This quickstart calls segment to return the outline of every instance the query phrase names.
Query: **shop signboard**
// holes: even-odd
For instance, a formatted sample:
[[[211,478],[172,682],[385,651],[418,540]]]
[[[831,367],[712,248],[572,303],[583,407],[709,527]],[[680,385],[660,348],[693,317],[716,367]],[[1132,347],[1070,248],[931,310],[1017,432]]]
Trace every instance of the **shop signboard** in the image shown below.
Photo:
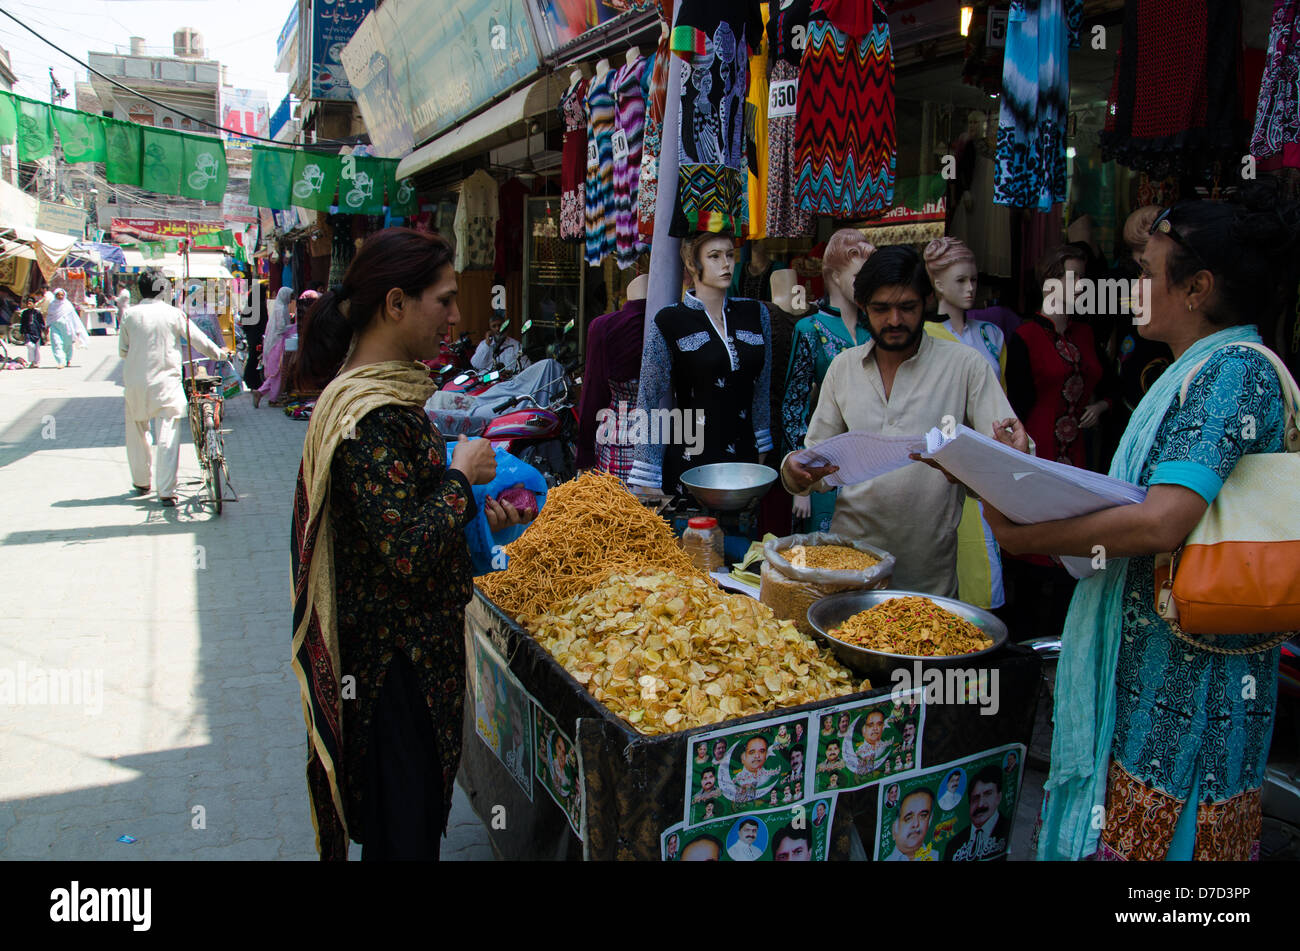
[[[396,99],[398,114],[410,117],[414,143],[424,143],[452,127],[458,121],[538,73],[540,61],[527,11],[513,0],[443,0],[435,5],[415,0],[387,0],[371,17],[375,34],[353,58],[355,68],[372,70],[366,77]],[[392,108],[380,110],[374,125],[363,100],[362,107],[373,140],[376,125],[394,125]],[[384,147],[383,154],[393,158],[393,150]]]
[[[36,227],[43,230],[84,238],[86,215],[85,210],[80,207],[67,205],[57,202],[39,201],[36,218]]]
[[[133,240],[154,241],[191,237],[201,234],[220,232],[227,226],[222,221],[198,221],[115,217],[111,219],[111,241]],[[221,246],[195,243],[194,250],[221,250]]]
[[[275,68],[277,72],[292,73],[296,70],[298,41],[299,15],[297,0],[293,0],[293,5],[277,39]]]
[[[265,91],[233,88],[223,88],[221,94],[222,128],[238,136],[266,137],[269,123],[269,104]]]
[[[399,87],[384,43],[385,29],[382,24],[386,19],[391,0],[384,8],[367,16],[343,51],[341,58],[357,103],[362,112],[371,141],[378,156],[400,159],[414,149],[415,143],[410,113],[403,90]]]
[[[550,52],[581,39],[588,32],[629,12],[639,12],[655,8],[654,0],[531,0],[535,10],[538,36],[543,48]]]
[[[0,227],[17,228],[35,228],[37,216],[37,200],[8,182],[0,179]]]
[[[311,51],[311,98],[327,100],[353,100],[353,94],[346,72],[341,62],[341,54],[363,20],[375,8],[374,0],[312,0]]]
[[[961,4],[956,0],[884,0],[883,5],[889,17],[891,46],[896,51],[914,44],[953,35],[958,32]]]

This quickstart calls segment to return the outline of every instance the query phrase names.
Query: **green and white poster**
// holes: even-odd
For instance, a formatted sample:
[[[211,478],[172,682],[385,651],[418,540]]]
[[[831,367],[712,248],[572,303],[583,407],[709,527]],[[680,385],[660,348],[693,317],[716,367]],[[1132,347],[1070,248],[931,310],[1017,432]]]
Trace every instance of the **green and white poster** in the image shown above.
[[[921,766],[921,744],[924,710],[920,690],[915,690],[899,696],[851,703],[819,710],[815,716],[816,746],[813,785],[814,793],[834,792],[860,788],[895,774],[912,771]]]
[[[179,192],[181,196],[219,203],[224,197],[227,181],[227,165],[223,142],[218,138],[203,137],[190,135],[183,138],[183,166]]]
[[[340,156],[297,150],[295,154],[290,187],[290,202],[295,206],[327,212],[333,203],[336,190],[340,182]]]
[[[687,756],[686,824],[690,826],[766,808],[790,806],[803,802],[810,794],[806,759],[809,716],[803,715],[777,718],[730,729],[704,732],[691,736]]]
[[[1007,859],[1023,770],[1024,746],[1012,744],[879,785],[875,859],[887,861],[986,861]]]
[[[470,675],[474,690],[474,716],[476,733],[488,746],[532,801],[532,768],[533,752],[531,698],[493,647],[476,630],[470,640]]]
[[[103,120],[93,115],[56,106],[53,110],[53,120],[59,136],[64,158],[70,164],[107,161],[106,139]]]
[[[837,796],[816,799],[796,806],[764,810],[750,814],[712,821],[692,828],[678,824],[661,833],[661,856],[664,861],[827,861]]]
[[[573,739],[562,731],[556,721],[534,700],[534,733],[535,743],[534,774],[537,781],[564,812],[575,835],[581,836],[583,801],[581,776],[577,749]]]

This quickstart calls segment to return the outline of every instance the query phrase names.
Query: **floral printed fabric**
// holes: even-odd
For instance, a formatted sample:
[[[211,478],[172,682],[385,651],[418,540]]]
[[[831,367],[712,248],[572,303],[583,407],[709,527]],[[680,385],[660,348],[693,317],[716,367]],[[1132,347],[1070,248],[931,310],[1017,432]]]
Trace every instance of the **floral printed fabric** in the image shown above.
[[[480,269],[490,269],[495,265],[495,234],[499,214],[498,185],[489,173],[481,170],[471,175],[462,185],[453,226],[456,239],[455,268],[457,272]]]
[[[1109,795],[1113,801],[1137,804],[1109,814],[1103,842],[1122,858],[1164,858],[1175,828],[1163,808],[1152,811],[1155,803],[1185,803],[1193,789],[1199,789],[1196,853],[1198,858],[1241,859],[1253,856],[1260,831],[1257,795],[1262,783],[1272,732],[1280,649],[1243,655],[1225,655],[1198,650],[1176,637],[1154,609],[1154,557],[1129,559],[1117,672],[1116,713]],[[1226,480],[1244,453],[1283,451],[1283,401],[1275,370],[1262,356],[1246,348],[1228,347],[1214,354],[1190,386],[1185,404],[1174,403],[1166,414],[1139,481],[1143,485],[1169,483],[1169,463],[1194,463]],[[1229,648],[1249,645],[1256,637],[1216,636],[1215,645]],[[1248,699],[1240,687],[1249,677],[1256,688]]]
[[[349,832],[362,843],[362,780],[370,725],[384,675],[395,652],[403,652],[412,663],[428,706],[442,762],[444,818],[449,810],[460,757],[465,668],[463,632],[464,608],[474,593],[465,529],[477,511],[465,477],[444,467],[444,444],[421,409],[394,404],[371,411],[356,424],[356,438],[344,440],[332,459],[330,504],[333,527],[341,672],[356,677],[356,700],[343,702],[343,790]]]
[[[559,108],[565,129],[563,139],[561,207],[560,214],[560,237],[567,239],[581,239],[585,234],[586,119],[585,101],[587,82],[584,78],[564,95]]]

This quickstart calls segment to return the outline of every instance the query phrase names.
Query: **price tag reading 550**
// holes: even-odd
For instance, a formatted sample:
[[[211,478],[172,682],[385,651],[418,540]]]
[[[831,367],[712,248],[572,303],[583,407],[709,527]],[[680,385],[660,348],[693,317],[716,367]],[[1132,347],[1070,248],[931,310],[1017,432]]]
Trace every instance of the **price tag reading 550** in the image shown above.
[[[773,82],[770,87],[768,109],[768,118],[770,119],[794,116],[797,92],[798,79]]]

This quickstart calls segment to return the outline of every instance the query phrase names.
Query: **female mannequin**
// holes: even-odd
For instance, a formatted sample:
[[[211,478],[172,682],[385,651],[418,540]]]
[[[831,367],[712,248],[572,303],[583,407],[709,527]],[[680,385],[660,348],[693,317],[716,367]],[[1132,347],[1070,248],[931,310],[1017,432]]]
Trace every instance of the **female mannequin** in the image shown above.
[[[984,357],[1005,390],[1006,345],[1002,330],[990,322],[966,318],[967,311],[973,307],[977,285],[977,267],[974,253],[960,239],[945,237],[929,242],[924,251],[926,266],[938,300],[938,320],[928,320],[923,327],[932,337],[971,346]],[[979,501],[968,496],[958,530],[958,574],[960,599],[983,608],[1001,608],[1005,602],[999,546],[983,518]]]
[[[642,365],[639,405],[647,410],[670,407],[680,410],[683,431],[666,446],[654,436],[638,447],[630,481],[633,485],[674,495],[685,494],[678,481],[682,472],[695,466],[723,462],[761,462],[773,447],[770,423],[771,334],[767,306],[759,301],[726,298],[736,260],[731,235],[704,233],[682,242],[681,251],[685,272],[693,287],[682,303],[663,308],[645,325],[646,355]]]
[[[824,253],[822,274],[826,289],[826,298],[819,311],[796,323],[782,406],[782,423],[788,452],[802,448],[809,420],[816,405],[817,392],[832,360],[844,350],[867,343],[871,339],[865,316],[860,314],[853,295],[853,285],[859,269],[875,250],[858,229],[846,228],[835,232],[828,242]],[[829,531],[837,493],[827,492],[794,498],[796,519],[811,516],[808,531]]]

